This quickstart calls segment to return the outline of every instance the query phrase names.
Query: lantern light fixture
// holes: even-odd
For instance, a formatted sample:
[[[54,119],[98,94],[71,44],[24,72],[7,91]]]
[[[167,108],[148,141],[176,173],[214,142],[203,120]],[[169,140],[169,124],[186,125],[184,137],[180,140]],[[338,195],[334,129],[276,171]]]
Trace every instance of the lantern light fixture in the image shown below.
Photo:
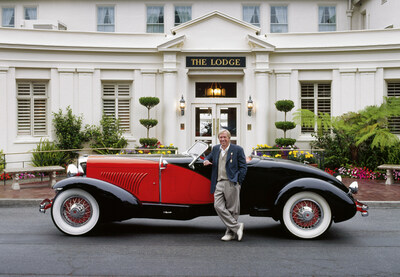
[[[252,98],[251,100],[251,96],[249,96],[249,98],[247,102],[248,114],[248,116],[251,116],[252,111],[254,107],[254,104]]]
[[[179,106],[181,111],[181,116],[185,115],[184,114],[186,105],[185,100],[183,96],[183,94],[179,102]]]

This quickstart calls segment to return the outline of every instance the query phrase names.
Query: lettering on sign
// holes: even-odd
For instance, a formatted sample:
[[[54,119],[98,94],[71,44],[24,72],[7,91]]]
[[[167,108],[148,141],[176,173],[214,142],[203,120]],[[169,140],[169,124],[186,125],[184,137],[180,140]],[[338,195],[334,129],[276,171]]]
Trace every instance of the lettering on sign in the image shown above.
[[[240,67],[246,67],[246,58],[244,57],[188,57],[190,56],[186,57],[186,67],[231,67],[235,68]]]

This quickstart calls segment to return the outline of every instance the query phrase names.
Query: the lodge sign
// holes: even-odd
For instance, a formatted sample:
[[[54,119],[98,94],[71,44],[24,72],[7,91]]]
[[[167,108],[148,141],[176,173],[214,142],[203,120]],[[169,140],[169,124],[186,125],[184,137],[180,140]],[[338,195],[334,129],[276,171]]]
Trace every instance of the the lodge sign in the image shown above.
[[[240,67],[238,68],[246,67],[246,58],[244,57],[193,57],[187,56],[186,59],[186,67],[211,67],[236,68]]]

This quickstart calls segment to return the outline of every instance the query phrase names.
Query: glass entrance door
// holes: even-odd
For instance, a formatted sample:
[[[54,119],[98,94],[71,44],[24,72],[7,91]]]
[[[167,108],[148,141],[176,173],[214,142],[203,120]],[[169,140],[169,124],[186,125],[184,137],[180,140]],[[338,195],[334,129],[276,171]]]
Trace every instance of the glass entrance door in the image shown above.
[[[194,141],[200,140],[205,142],[210,145],[214,145],[219,143],[218,134],[222,129],[226,129],[230,131],[231,135],[231,142],[235,144],[239,143],[239,113],[240,105],[218,104],[199,104],[194,106]]]

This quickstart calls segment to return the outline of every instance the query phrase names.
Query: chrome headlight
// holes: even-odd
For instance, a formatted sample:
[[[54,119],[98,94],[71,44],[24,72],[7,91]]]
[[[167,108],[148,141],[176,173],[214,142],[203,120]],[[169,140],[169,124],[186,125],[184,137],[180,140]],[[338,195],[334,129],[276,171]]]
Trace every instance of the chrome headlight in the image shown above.
[[[359,182],[355,181],[351,183],[349,187],[349,192],[353,193],[351,194],[356,194],[358,191],[358,183]]]

